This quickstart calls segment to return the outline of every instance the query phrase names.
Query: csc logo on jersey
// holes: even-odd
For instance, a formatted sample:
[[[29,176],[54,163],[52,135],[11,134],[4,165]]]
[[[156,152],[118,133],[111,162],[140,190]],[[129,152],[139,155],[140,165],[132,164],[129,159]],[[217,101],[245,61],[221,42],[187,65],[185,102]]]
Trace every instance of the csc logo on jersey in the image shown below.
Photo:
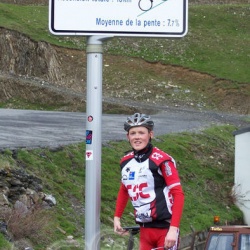
[[[153,158],[151,159],[161,160],[159,159],[163,158],[163,155],[160,154],[156,152],[154,152],[151,157]]]
[[[148,184],[146,183],[140,183],[142,184],[138,184],[134,185],[130,184],[126,186],[128,191],[130,195],[130,197],[132,201],[136,201],[140,198],[149,198],[150,196],[150,194],[145,192],[144,193],[144,189],[148,187]]]

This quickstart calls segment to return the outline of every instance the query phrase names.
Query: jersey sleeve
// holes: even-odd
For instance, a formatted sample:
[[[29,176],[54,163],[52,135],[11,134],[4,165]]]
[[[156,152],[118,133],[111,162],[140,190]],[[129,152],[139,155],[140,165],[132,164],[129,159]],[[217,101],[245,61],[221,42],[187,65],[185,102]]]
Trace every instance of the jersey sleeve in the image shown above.
[[[170,161],[166,161],[161,164],[160,167],[163,178],[164,178],[167,185],[169,189],[170,189],[175,186],[181,185],[179,175],[177,170],[176,165],[174,160],[168,160]]]
[[[121,218],[122,215],[127,204],[129,197],[126,187],[121,183],[118,193],[116,203],[116,207],[114,216]]]
[[[172,195],[173,199],[172,212],[172,216],[170,225],[172,226],[179,227],[182,215],[184,204],[184,194],[181,185],[177,186],[174,186],[174,187],[170,189],[170,194]]]
[[[184,193],[181,184],[179,176],[175,163],[175,161],[165,161],[160,166],[162,174],[167,185],[173,198],[172,211],[171,226],[179,227],[182,215],[184,204]]]

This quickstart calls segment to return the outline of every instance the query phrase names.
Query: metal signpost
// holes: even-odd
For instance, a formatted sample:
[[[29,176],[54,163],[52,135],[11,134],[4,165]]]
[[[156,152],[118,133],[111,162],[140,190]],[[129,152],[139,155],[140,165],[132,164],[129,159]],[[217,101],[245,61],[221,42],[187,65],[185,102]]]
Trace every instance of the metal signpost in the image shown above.
[[[101,142],[102,134],[101,136],[102,113],[102,71],[103,51],[102,42],[109,38],[104,36],[89,36],[87,44],[87,106],[86,115],[87,119],[86,128],[86,164],[85,187],[85,250],[92,250],[100,249],[100,208],[101,186]]]
[[[181,38],[187,34],[188,26],[188,0],[49,0],[49,29],[51,33],[55,35],[74,36],[87,36],[87,94],[86,125],[86,168],[85,191],[85,250],[100,250],[100,220],[101,186],[101,151],[102,138],[101,134],[102,126],[102,79],[103,41],[113,37],[113,36],[142,37]]]

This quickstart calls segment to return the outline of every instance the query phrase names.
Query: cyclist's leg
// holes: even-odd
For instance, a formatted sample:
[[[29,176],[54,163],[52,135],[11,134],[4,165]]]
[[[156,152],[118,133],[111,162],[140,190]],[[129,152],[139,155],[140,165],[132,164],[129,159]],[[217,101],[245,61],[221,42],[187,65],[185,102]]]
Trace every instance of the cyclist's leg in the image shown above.
[[[151,228],[147,228],[141,227],[140,230],[140,248],[138,249],[143,250],[151,250],[154,246],[153,242],[151,241],[153,241],[152,232],[151,233],[152,229]]]
[[[149,228],[141,227],[140,230],[140,250],[151,250],[151,249],[156,247],[160,247],[164,246],[165,237],[167,233],[168,229],[154,228]]]
[[[157,239],[157,243],[156,247],[164,247],[165,240],[168,230],[169,229],[157,229],[158,238]]]

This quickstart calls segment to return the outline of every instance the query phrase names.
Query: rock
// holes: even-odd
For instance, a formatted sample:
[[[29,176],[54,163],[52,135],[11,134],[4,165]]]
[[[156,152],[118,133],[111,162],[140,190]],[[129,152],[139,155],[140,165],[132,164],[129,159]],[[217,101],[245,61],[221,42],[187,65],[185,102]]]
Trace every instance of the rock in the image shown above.
[[[0,193],[0,207],[3,206],[7,206],[5,205],[9,206],[10,204],[5,194],[4,193]]]
[[[14,207],[15,210],[18,211],[19,214],[23,216],[25,216],[29,211],[28,207],[22,202],[18,200],[18,201],[15,202]]]
[[[50,193],[49,195],[45,195],[44,200],[45,201],[51,206],[57,205],[56,204],[56,200]]]
[[[33,231],[32,224],[36,223],[31,216],[38,211],[39,213],[39,209],[50,209],[51,207],[56,205],[56,201],[55,197],[51,194],[46,194],[42,192],[42,183],[41,179],[27,173],[23,169],[17,168],[7,168],[9,169],[2,168],[0,171],[0,233],[2,233],[8,241],[14,241],[15,249],[20,250],[33,250],[33,246],[26,239],[27,235],[29,235],[29,229],[32,234]],[[23,232],[16,231],[15,233],[15,229],[18,225],[18,220],[24,220],[32,225]],[[20,237],[20,234],[24,237],[20,240],[16,241],[16,232]],[[78,242],[73,242],[75,246]]]
[[[30,241],[26,239],[20,239],[22,240],[15,241],[14,245],[15,245],[16,248],[14,249],[21,250],[34,250],[34,249]]]
[[[18,179],[12,178],[10,181],[10,185],[13,186],[22,186],[22,182]]]

